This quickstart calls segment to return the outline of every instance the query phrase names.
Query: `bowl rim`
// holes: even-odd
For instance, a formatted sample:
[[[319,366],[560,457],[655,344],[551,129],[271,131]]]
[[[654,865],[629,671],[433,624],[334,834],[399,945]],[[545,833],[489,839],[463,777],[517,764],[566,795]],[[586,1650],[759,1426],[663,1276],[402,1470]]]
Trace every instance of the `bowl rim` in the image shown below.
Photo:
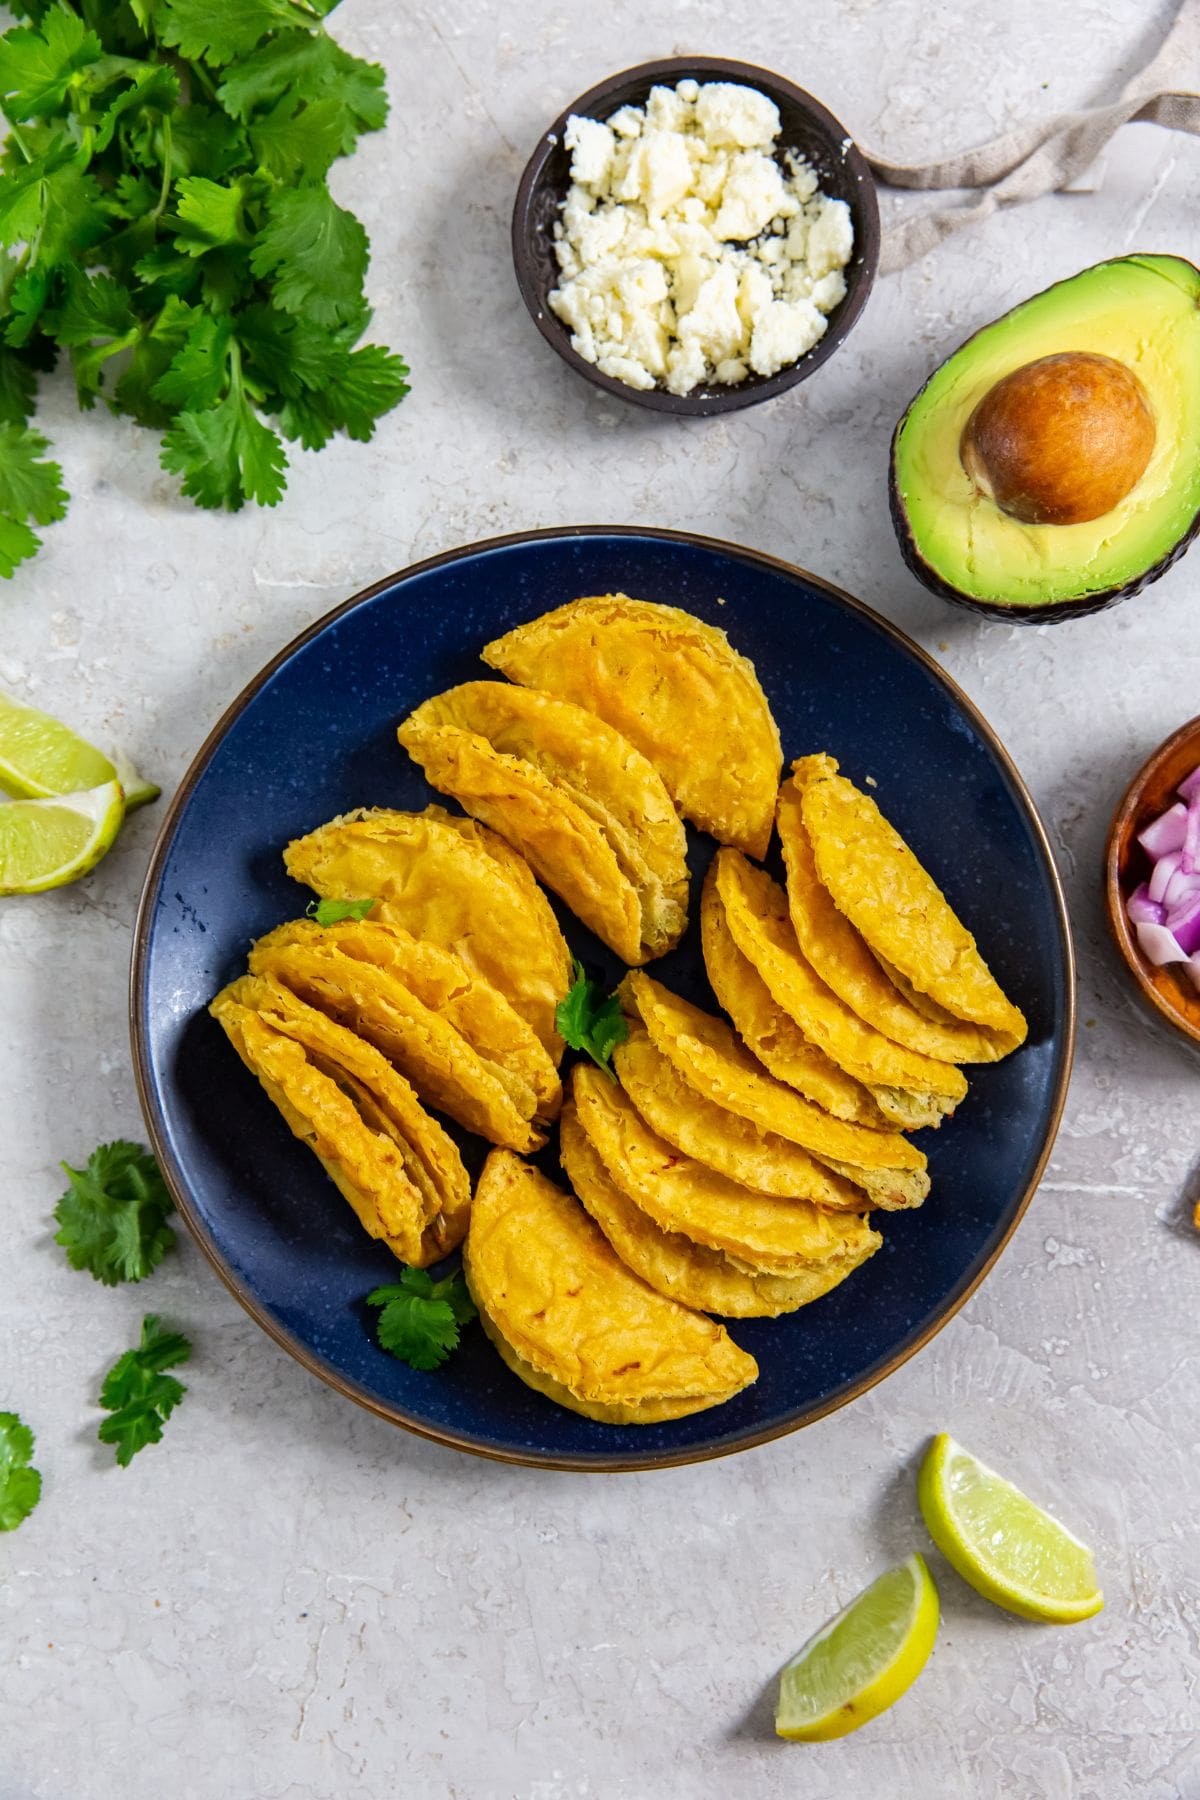
[[[773,398],[804,380],[834,353],[860,318],[876,279],[881,251],[881,227],[875,179],[867,158],[853,137],[822,102],[790,80],[760,66],[718,57],[670,57],[633,65],[595,84],[567,106],[541,135],[526,164],[518,184],[511,221],[512,256],[519,293],[540,334],[572,369],[603,391],[646,409],[684,417],[706,417],[739,410]],[[533,272],[531,203],[548,158],[559,145],[569,117],[607,104],[611,112],[614,92],[635,83],[685,79],[690,76],[705,79],[714,77],[760,88],[772,98],[781,95],[807,113],[829,136],[843,140],[845,162],[856,189],[863,218],[856,222],[856,242],[846,294],[830,318],[828,329],[811,349],[772,376],[713,390],[697,389],[686,395],[674,395],[662,387],[640,390],[604,373],[573,350],[567,328],[546,306]]]
[[[963,689],[928,652],[883,615],[833,582],[769,553],[724,540],[670,528],[597,524],[537,528],[479,540],[438,553],[379,579],[313,621],[271,657],[224,710],[194,756],[167,808],[152,849],[135,916],[128,996],[131,1048],[137,1095],[152,1148],[182,1221],[228,1290],[268,1336],[329,1388],[386,1421],[442,1446],[502,1463],[581,1473],[626,1473],[690,1465],[740,1453],[787,1436],[859,1399],[923,1349],[961,1309],[997,1263],[1029,1207],[1053,1149],[1065,1107],[1073,1062],[1077,1023],[1076,959],[1065,893],[1047,831],[1031,793],[1005,746]],[[341,617],[402,581],[476,555],[547,539],[577,539],[590,537],[653,538],[730,556],[812,583],[879,628],[897,647],[913,656],[949,692],[1007,775],[1021,803],[1049,875],[1064,976],[1064,1013],[1058,1065],[1044,1141],[1029,1177],[995,1246],[919,1333],[849,1383],[795,1417],[730,1442],[641,1454],[534,1453],[486,1444],[418,1418],[400,1406],[383,1401],[327,1363],[270,1312],[218,1252],[194,1206],[161,1124],[154,1092],[147,1018],[142,1001],[157,891],[178,820],[228,730],[284,663]]]
[[[1200,1046],[1200,1027],[1179,1010],[1149,976],[1126,912],[1121,884],[1120,841],[1127,825],[1132,826],[1141,804],[1145,788],[1158,769],[1177,749],[1194,740],[1200,767],[1200,714],[1184,722],[1152,751],[1132,777],[1114,811],[1105,843],[1104,870],[1105,909],[1109,928],[1124,964],[1133,976],[1143,998],[1162,1020],[1195,1045]]]

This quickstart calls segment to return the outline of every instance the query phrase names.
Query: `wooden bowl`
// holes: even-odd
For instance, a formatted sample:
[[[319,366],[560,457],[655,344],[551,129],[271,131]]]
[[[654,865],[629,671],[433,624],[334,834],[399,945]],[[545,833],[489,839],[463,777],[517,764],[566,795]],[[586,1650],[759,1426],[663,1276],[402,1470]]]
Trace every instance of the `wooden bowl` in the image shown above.
[[[578,374],[608,393],[636,405],[678,415],[701,417],[737,410],[775,397],[810,376],[842,343],[861,314],[878,268],[881,232],[874,180],[864,156],[832,114],[808,93],[779,76],[755,66],[718,58],[671,58],[643,64],[610,77],[574,100],[542,135],[520,180],[512,222],[513,258],[519,290],[541,335]],[[572,349],[570,329],[550,310],[547,297],[559,278],[552,230],[570,185],[570,156],[562,144],[568,118],[574,113],[605,121],[624,105],[643,105],[654,85],[672,85],[686,79],[737,83],[758,89],[775,103],[781,115],[781,148],[797,152],[814,168],[822,192],[849,204],[854,232],[854,253],[844,272],[847,293],[830,315],[824,336],[798,360],[771,376],[749,375],[737,385],[701,387],[677,396],[660,387],[642,391],[603,373]]]
[[[1200,995],[1181,965],[1152,966],[1142,953],[1125,910],[1126,897],[1149,873],[1153,861],[1137,841],[1137,834],[1174,801],[1176,786],[1200,764],[1200,720],[1197,716],[1179,728],[1149,758],[1134,777],[1116,811],[1108,836],[1105,860],[1105,891],[1107,922],[1119,953],[1132,975],[1143,1000],[1159,1017],[1200,1049]]]

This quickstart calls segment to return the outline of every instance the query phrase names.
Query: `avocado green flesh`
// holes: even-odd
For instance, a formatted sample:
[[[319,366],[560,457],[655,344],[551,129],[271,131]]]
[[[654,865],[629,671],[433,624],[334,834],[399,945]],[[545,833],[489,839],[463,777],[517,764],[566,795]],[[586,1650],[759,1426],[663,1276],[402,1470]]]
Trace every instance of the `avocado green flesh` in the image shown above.
[[[894,480],[916,553],[942,581],[967,596],[1022,608],[1122,588],[1168,556],[1200,514],[1200,270],[1175,257],[1138,255],[1097,265],[1033,297],[979,332],[936,371],[911,406],[898,431],[894,453]],[[1128,495],[1100,519],[1073,525],[1026,525],[1007,516],[969,480],[959,456],[961,434],[974,408],[995,383],[1015,369],[1045,356],[1070,351],[1097,352],[1125,363],[1140,379],[1155,417],[1156,441],[1147,469]]]

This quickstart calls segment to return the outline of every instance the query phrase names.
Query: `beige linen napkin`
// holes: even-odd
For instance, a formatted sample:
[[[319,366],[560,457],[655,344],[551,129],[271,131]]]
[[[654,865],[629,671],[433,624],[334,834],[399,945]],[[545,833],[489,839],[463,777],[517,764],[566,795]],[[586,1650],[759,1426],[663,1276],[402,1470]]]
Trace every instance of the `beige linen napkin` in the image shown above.
[[[1065,113],[1014,129],[979,147],[941,161],[915,165],[896,163],[867,149],[863,151],[876,175],[888,185],[914,189],[982,188],[988,190],[975,203],[923,213],[885,231],[880,264],[881,273],[898,270],[921,258],[952,233],[983,219],[999,209],[1063,189],[1079,179],[1122,124],[1143,120],[1200,136],[1200,0],[1182,0],[1175,20],[1155,58],[1128,82],[1115,102],[1095,108]]]

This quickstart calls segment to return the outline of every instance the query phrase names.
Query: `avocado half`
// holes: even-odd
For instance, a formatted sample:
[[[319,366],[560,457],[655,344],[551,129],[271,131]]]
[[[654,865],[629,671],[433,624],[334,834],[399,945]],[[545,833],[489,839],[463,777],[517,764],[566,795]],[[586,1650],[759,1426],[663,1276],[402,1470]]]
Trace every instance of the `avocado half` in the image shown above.
[[[890,510],[904,560],[926,587],[946,599],[1012,622],[1044,623],[1095,612],[1139,591],[1171,568],[1200,529],[1200,270],[1180,257],[1139,254],[1098,264],[1033,296],[975,334],[937,369],[911,403],[892,437]],[[1155,444],[1141,478],[1109,512],[1082,524],[1027,524],[1007,515],[968,475],[959,454],[963,431],[982,399],[1004,377],[1034,361],[1071,352],[1085,352],[1120,361],[1139,379],[1155,421]]]

